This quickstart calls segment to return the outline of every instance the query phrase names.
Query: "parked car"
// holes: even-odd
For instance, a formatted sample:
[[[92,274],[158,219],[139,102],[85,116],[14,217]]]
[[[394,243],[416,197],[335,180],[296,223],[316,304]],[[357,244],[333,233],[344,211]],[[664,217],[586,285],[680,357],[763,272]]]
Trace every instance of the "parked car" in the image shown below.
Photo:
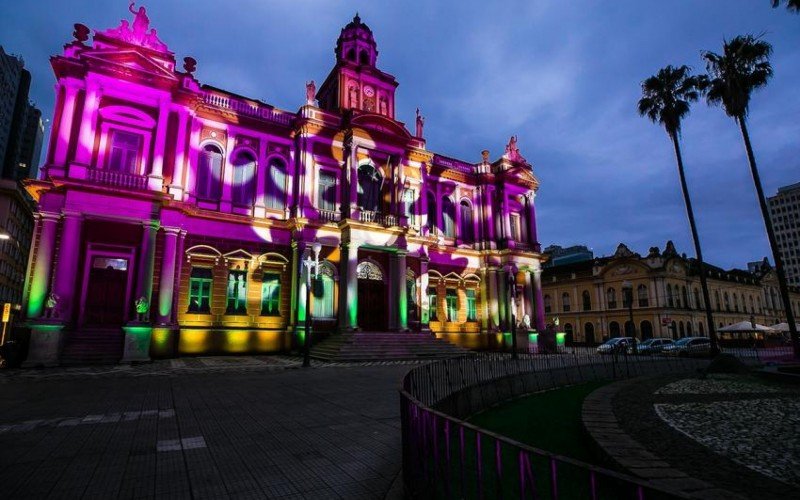
[[[637,341],[631,337],[614,337],[597,347],[597,353],[601,354],[624,353],[628,347],[633,345],[633,343]]]
[[[639,343],[636,350],[638,354],[645,354],[647,355],[661,353],[665,347],[672,345],[673,341],[671,339],[663,338],[651,338]],[[626,351],[630,354],[634,353],[633,346],[628,346]]]
[[[662,353],[666,355],[679,356],[695,356],[699,357],[704,356],[709,356],[711,352],[711,345],[709,337],[685,337],[676,341],[671,345],[665,346]]]

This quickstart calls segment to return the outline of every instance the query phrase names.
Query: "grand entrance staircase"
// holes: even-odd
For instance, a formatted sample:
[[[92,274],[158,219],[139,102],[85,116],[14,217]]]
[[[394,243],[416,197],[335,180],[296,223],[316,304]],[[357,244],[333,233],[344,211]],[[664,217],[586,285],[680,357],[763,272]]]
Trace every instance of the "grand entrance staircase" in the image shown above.
[[[121,329],[85,329],[80,331],[68,333],[62,350],[60,362],[63,365],[116,364],[122,359],[124,335]]]
[[[437,338],[433,335],[413,332],[355,332],[349,333],[335,334],[313,346],[311,350],[312,357],[327,361],[343,362],[360,361],[402,360],[416,360],[439,359],[470,355],[471,351]]]

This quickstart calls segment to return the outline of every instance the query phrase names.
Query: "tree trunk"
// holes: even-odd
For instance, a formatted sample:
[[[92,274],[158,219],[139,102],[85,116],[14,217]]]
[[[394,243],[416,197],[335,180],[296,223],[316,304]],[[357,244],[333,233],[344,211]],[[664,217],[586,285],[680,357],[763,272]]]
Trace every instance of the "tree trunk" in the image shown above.
[[[689,222],[698,265],[706,319],[712,352],[718,352],[718,343],[711,305],[706,272],[702,255],[701,246],[695,220],[691,201],[685,176],[684,169],[679,141],[677,133],[671,133],[670,136],[674,146],[683,197]]]
[[[767,233],[770,246],[772,252],[782,300],[789,329],[795,358],[800,358],[800,341],[790,300],[789,292],[779,248],[775,236],[772,223],[763,190],[756,162],[750,141],[744,117],[736,117],[743,137],[750,167]]]

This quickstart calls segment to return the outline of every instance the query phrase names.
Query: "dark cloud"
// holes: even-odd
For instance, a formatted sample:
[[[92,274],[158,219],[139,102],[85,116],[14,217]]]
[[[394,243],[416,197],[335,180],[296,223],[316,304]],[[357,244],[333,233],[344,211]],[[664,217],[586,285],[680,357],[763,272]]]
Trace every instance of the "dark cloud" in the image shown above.
[[[379,46],[379,66],[398,77],[398,118],[412,124],[414,109],[419,105],[427,119],[426,132],[430,149],[476,162],[485,147],[498,155],[511,134],[519,134],[522,153],[532,162],[543,184],[537,199],[542,243],[584,243],[605,255],[623,240],[639,252],[673,238],[680,251],[692,252],[671,146],[664,132],[635,114],[640,81],[667,64],[688,64],[701,72],[700,50],[720,50],[722,39],[742,33],[762,33],[774,46],[775,79],[753,101],[749,123],[766,190],[772,194],[778,186],[800,181],[800,121],[796,119],[800,103],[795,83],[800,79],[800,19],[781,9],[772,10],[766,0],[704,0],[673,2],[614,0],[486,2],[480,0],[339,2],[302,0],[270,1],[147,1],[151,23],[180,59],[189,54],[197,59],[200,80],[292,110],[301,105],[308,78],[322,82],[333,63],[333,48],[340,29],[358,11],[375,33]],[[686,167],[708,261],[725,267],[740,266],[770,253],[736,124],[720,111],[698,103],[683,126]],[[34,76],[33,98],[50,117],[53,104],[53,79],[48,58],[69,41],[75,21],[103,30],[127,16],[127,1],[5,1],[0,18],[0,41],[8,51],[23,55]]]

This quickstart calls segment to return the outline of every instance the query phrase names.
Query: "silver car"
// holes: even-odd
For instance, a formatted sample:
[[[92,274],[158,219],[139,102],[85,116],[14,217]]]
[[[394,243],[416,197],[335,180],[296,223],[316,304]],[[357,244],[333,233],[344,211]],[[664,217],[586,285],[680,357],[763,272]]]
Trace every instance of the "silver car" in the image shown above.
[[[695,357],[709,356],[711,353],[711,348],[710,339],[707,337],[685,337],[676,341],[671,345],[665,347],[662,352],[664,354],[674,356]]]

